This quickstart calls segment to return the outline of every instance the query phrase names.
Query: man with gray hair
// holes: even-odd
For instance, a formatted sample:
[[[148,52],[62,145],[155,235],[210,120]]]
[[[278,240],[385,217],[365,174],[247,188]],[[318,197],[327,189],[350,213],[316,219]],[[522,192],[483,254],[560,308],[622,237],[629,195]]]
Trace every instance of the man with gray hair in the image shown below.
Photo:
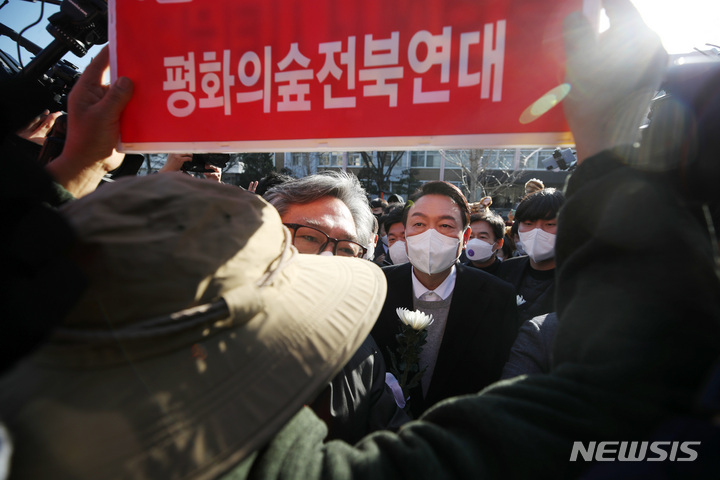
[[[351,220],[354,226],[345,225],[342,239],[356,242],[366,248],[375,242],[374,222],[365,191],[356,177],[345,172],[329,171],[282,183],[270,189],[263,197],[277,209],[285,223],[296,221],[288,218],[298,219],[298,211],[301,217],[307,217],[307,221],[298,223],[307,223],[307,226],[317,227],[322,231],[332,227],[326,223],[331,219],[323,219],[314,214],[329,215],[328,209],[341,216],[349,215],[345,220]],[[337,242],[328,242],[323,251],[330,247],[337,249]],[[321,252],[301,251],[299,247],[300,253],[323,253]],[[346,251],[335,253],[341,255]],[[326,235],[331,233],[325,230]]]
[[[283,224],[291,231],[293,244],[301,254],[330,255],[364,258],[374,251],[377,224],[369,205],[365,191],[355,176],[344,172],[323,172],[323,173],[281,183],[268,190],[263,197],[278,210]],[[410,419],[397,405],[391,390],[385,384],[386,365],[372,336],[368,336],[357,352],[312,405],[314,412],[328,424],[329,439],[342,439],[353,443],[371,431],[398,427]]]

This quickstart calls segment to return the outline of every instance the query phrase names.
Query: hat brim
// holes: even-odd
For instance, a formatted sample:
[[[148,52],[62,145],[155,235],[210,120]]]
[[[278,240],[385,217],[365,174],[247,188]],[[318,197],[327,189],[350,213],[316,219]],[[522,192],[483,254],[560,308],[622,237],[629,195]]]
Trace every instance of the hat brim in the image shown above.
[[[194,341],[157,355],[134,358],[133,344],[118,340],[114,346],[91,353],[98,358],[115,356],[119,350],[129,361],[98,368],[100,361],[80,368],[67,351],[87,353],[94,349],[92,341],[83,347],[52,341],[3,379],[2,411],[15,413],[9,423],[20,446],[13,463],[28,477],[100,478],[122,476],[137,478],[212,478],[224,472],[265,443],[342,368],[369,333],[384,302],[387,284],[379,267],[365,260],[295,254],[267,286],[227,292],[224,296],[231,311],[230,318],[208,325],[195,325]]]

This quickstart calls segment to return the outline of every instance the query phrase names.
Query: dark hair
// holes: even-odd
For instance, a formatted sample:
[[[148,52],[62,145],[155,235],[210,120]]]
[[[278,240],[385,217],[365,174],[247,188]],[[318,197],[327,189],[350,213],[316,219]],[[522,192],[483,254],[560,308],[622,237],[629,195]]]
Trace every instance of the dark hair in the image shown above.
[[[496,241],[502,239],[505,233],[505,223],[501,216],[493,212],[489,211],[484,211],[486,212],[476,213],[471,215],[469,223],[471,224],[475,222],[482,221],[487,222],[490,226],[493,233]]]
[[[503,252],[503,259],[507,259],[512,257],[516,249],[515,242],[507,235],[503,237],[504,239],[503,244],[501,248]]]
[[[545,188],[525,197],[520,203],[515,213],[515,223],[524,221],[549,220],[556,218],[561,207],[565,203],[565,198],[561,191],[554,188]]]
[[[442,181],[431,181],[424,184],[413,194],[408,202],[405,206],[403,213],[402,223],[406,225],[408,213],[411,206],[422,197],[429,194],[435,194],[447,196],[458,206],[460,210],[463,230],[469,224],[470,214],[470,209],[467,200],[460,190],[455,186],[448,182]]]
[[[259,180],[255,192],[258,195],[262,196],[270,189],[277,185],[293,180],[293,177],[288,175],[279,173],[275,171],[272,171],[264,177]]]
[[[390,209],[385,215],[380,218],[380,220],[384,227],[386,235],[392,225],[396,223],[403,223],[404,206],[400,206],[396,206]]]

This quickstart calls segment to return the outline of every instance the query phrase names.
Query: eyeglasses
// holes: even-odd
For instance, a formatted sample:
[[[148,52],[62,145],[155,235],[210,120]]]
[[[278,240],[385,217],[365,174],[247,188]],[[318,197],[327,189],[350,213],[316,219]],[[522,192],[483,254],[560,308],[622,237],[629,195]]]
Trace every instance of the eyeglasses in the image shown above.
[[[291,224],[285,223],[284,225],[293,231],[293,244],[301,254],[319,254],[324,251],[327,246],[331,241],[334,245],[333,252],[334,255],[348,257],[362,257],[367,253],[367,248],[353,241],[332,238],[320,230],[316,228],[298,224]]]

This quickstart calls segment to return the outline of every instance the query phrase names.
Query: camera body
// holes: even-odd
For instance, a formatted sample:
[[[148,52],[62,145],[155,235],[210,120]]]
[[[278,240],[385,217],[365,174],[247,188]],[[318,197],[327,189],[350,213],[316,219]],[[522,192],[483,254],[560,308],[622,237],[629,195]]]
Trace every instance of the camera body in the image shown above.
[[[181,169],[186,172],[191,172],[202,173],[213,172],[213,170],[208,169],[204,166],[207,164],[215,166],[224,169],[229,161],[233,158],[233,154],[213,153],[203,153],[201,154],[193,154],[192,160],[184,163]]]
[[[5,52],[0,51],[0,78],[2,85],[0,92],[0,133],[17,130],[46,109],[53,111],[67,111],[67,96],[80,75],[77,67],[71,63],[61,59],[69,50],[78,56],[84,56],[92,45],[107,43],[108,37],[107,0],[64,0],[60,5],[60,11],[50,16],[47,30],[55,39],[45,48],[41,48],[4,25],[0,24],[0,34],[7,36],[34,54],[35,58],[24,67]]]
[[[572,171],[576,166],[577,162],[575,154],[572,149],[568,148],[564,149],[556,148],[552,156],[541,160],[542,165],[548,170],[555,171],[565,170]]]

